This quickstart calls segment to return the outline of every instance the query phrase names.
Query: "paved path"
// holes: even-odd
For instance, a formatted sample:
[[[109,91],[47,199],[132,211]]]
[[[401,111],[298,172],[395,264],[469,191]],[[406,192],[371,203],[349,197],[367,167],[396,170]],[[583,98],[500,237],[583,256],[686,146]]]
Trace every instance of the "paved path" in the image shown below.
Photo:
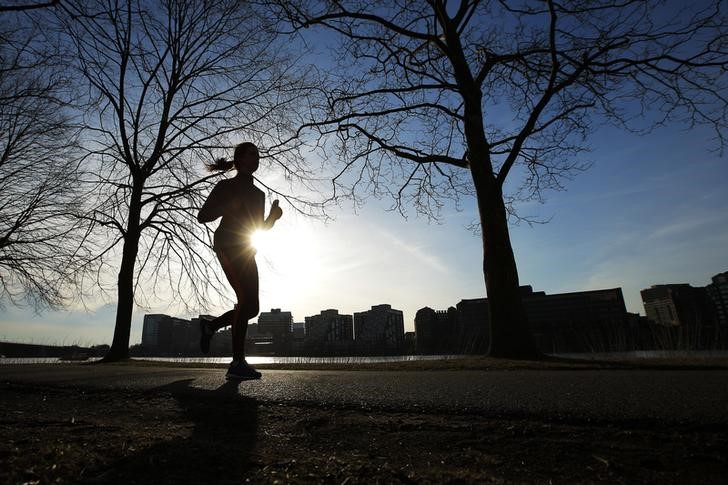
[[[551,419],[611,421],[650,420],[668,423],[728,424],[728,370],[543,370],[473,371],[301,371],[263,370],[263,380],[240,383],[237,393],[264,402],[346,407],[376,410],[476,413],[486,416],[526,416]],[[68,387],[128,389],[151,391],[190,392],[200,396],[200,390],[211,390],[210,396],[225,396],[234,384],[225,384],[224,369],[205,369],[136,366],[74,365],[0,365],[0,381]]]

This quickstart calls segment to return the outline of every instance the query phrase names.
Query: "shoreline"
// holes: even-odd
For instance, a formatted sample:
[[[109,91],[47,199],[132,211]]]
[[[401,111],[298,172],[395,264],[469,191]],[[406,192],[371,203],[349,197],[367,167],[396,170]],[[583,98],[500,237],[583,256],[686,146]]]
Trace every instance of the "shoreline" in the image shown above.
[[[365,363],[354,362],[350,363],[327,363],[303,362],[255,364],[255,368],[271,370],[341,370],[392,371],[469,370],[591,370],[624,369],[709,370],[721,370],[728,369],[728,357],[689,358],[681,357],[673,357],[642,359],[604,360],[549,357],[539,360],[513,360],[485,357],[459,357],[442,359],[412,360],[393,362]],[[111,365],[130,365],[193,368],[226,368],[228,363],[180,362],[172,362],[134,358]]]
[[[345,361],[346,357],[341,358],[344,362],[307,362],[309,357],[291,358],[301,360],[284,363],[261,363],[252,365],[260,370],[283,370],[388,371],[422,371],[451,370],[456,371],[479,370],[604,370],[614,369],[625,370],[631,369],[656,370],[728,370],[728,357],[679,356],[627,358],[587,358],[546,356],[540,360],[513,360],[475,356],[434,359],[409,360],[382,362],[357,362],[357,357],[352,357],[350,362]],[[80,361],[71,360],[47,362],[23,362],[23,358],[6,358],[0,359],[0,366],[31,365],[104,365],[143,366],[182,368],[227,368],[228,363],[201,362],[190,358],[159,360],[152,358],[135,357],[112,363],[102,363],[88,360]]]

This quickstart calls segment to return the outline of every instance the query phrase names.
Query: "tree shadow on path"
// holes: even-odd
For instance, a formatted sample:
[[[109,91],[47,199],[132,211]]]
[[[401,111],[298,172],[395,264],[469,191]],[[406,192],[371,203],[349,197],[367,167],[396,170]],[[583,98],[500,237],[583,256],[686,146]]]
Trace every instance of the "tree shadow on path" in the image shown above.
[[[238,389],[240,382],[228,381],[215,390],[200,389],[190,386],[194,379],[185,379],[147,391],[156,396],[170,395],[178,407],[171,415],[169,426],[176,429],[169,440],[160,442],[123,458],[89,481],[93,483],[123,483],[127,484],[144,483],[217,483],[243,483],[251,465],[251,453],[256,443],[258,402],[254,399],[239,395]],[[183,430],[191,425],[193,429],[188,433]]]

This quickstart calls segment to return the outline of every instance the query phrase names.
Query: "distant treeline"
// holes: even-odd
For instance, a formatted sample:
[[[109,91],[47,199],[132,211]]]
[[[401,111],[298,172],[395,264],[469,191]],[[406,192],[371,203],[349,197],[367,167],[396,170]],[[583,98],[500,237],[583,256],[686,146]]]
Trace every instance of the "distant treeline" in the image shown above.
[[[109,349],[109,345],[99,345],[88,347],[84,347],[76,345],[62,346],[47,345],[20,343],[6,342],[0,342],[0,355],[9,358],[15,358],[72,357],[80,356],[95,357],[102,357]]]

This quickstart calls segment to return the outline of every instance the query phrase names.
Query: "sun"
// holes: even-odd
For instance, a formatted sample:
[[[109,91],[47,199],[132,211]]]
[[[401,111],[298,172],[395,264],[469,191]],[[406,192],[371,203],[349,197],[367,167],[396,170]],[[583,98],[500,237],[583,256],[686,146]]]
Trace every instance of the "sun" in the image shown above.
[[[256,260],[259,273],[259,293],[261,309],[282,308],[295,311],[313,304],[318,298],[330,277],[330,260],[331,244],[324,244],[321,238],[323,233],[314,221],[299,217],[284,217],[269,230],[255,232],[251,237],[251,242],[256,250]]]
[[[251,244],[258,252],[265,251],[266,247],[272,245],[270,244],[275,243],[275,238],[270,236],[275,236],[275,234],[271,234],[270,231],[260,230],[255,230],[250,237]]]
[[[256,258],[262,266],[266,266],[268,274],[271,272],[290,283],[302,279],[311,279],[316,270],[319,244],[316,243],[316,233],[309,225],[297,223],[291,221],[281,221],[269,230],[257,230],[251,236],[251,242],[257,253]]]

